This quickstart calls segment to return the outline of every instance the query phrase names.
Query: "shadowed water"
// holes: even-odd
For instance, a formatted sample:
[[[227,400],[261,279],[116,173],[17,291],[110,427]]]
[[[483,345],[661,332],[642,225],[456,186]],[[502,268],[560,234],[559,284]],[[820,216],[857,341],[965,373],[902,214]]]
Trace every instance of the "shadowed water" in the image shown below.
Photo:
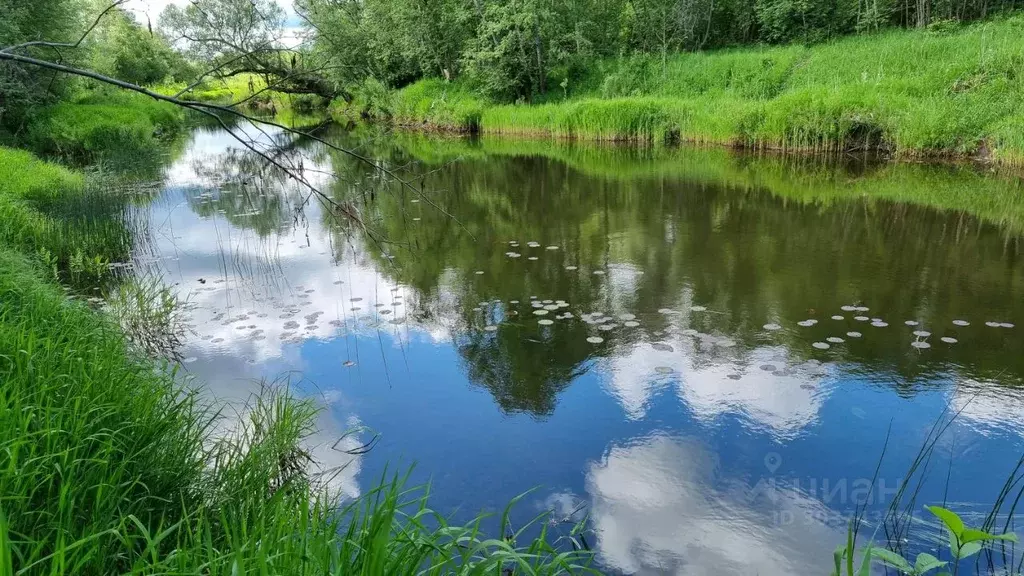
[[[513,516],[520,523],[547,509],[568,520],[558,531],[589,513],[592,545],[603,567],[617,573],[758,574],[826,573],[850,513],[866,500],[873,531],[911,461],[945,408],[963,411],[940,441],[915,507],[945,502],[978,524],[1022,451],[1024,428],[1024,263],[1020,259],[1023,205],[1020,182],[964,168],[882,165],[826,165],[808,160],[739,157],[722,150],[633,150],[519,142],[475,142],[328,132],[327,137],[356,149],[406,181],[404,186],[354,158],[305,141],[289,143],[289,158],[328,198],[265,171],[223,132],[200,129],[166,173],[165,191],[151,207],[151,249],[137,260],[157,272],[192,304],[183,365],[221,399],[240,399],[258,388],[258,380],[291,374],[298,388],[327,402],[314,452],[325,468],[338,467],[335,485],[352,497],[376,483],[384,470],[416,463],[415,480],[432,481],[434,507],[464,520],[483,510],[500,510],[511,498],[534,487]],[[340,451],[371,436],[336,438],[353,425],[381,434],[379,445],[357,458]],[[918,530],[925,543],[937,536],[924,516]],[[887,437],[889,445],[876,480],[871,481]],[[360,224],[339,216],[339,207],[359,216]]]

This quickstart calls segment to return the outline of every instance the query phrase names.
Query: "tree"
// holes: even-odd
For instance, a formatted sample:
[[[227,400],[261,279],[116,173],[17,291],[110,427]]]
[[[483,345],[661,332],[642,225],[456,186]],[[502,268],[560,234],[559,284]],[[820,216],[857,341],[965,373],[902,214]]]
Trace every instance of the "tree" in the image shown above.
[[[266,79],[268,86],[279,92],[300,94],[307,93],[332,98],[340,92],[324,73],[330,64],[326,62],[319,62],[307,52],[285,46],[284,11],[274,0],[194,0],[183,9],[173,4],[165,9],[159,20],[160,26],[174,43],[179,46],[192,58],[212,65],[210,76],[225,77],[245,73],[258,74]]]

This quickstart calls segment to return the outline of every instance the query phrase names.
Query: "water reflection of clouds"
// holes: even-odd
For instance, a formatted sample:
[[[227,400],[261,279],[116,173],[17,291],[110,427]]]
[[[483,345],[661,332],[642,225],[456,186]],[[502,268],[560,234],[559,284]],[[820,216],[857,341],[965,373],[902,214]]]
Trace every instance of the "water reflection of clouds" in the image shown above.
[[[600,561],[609,569],[626,574],[739,574],[784,575],[828,572],[830,555],[821,551],[831,550],[842,539],[843,529],[823,522],[831,516],[821,503],[797,491],[778,490],[774,502],[751,496],[750,487],[724,480],[719,474],[717,457],[697,440],[656,435],[630,443],[614,445],[600,461],[591,463],[586,472],[586,488]],[[570,501],[562,494],[563,503]]]
[[[734,348],[708,351],[696,337],[676,336],[662,342],[670,347],[655,347],[648,343],[637,344],[624,351],[620,351],[606,360],[606,390],[620,402],[628,417],[635,419],[643,418],[650,403],[659,392],[674,388],[682,401],[700,420],[710,423],[723,414],[739,414],[755,424],[756,428],[769,430],[778,437],[793,436],[815,421],[827,393],[821,382],[826,373],[824,364],[793,359],[784,347],[763,347],[741,352]]]

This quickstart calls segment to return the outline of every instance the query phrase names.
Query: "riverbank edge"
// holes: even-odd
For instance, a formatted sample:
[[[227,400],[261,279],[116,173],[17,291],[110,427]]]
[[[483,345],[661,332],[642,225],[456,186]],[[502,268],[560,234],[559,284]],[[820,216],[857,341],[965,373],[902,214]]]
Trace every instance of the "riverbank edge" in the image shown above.
[[[983,141],[976,151],[968,152],[951,149],[898,149],[884,144],[877,146],[843,146],[842,140],[824,140],[814,145],[802,145],[785,142],[749,138],[738,134],[724,137],[705,134],[683,132],[671,125],[653,134],[619,133],[588,133],[584,131],[562,130],[548,126],[508,125],[489,127],[485,119],[486,110],[505,108],[508,104],[489,108],[483,108],[479,116],[464,123],[438,121],[424,117],[368,117],[333,105],[329,110],[331,119],[342,124],[366,122],[381,124],[403,131],[451,136],[479,136],[498,137],[513,140],[534,140],[545,139],[569,142],[582,142],[630,145],[640,147],[669,147],[688,146],[725,149],[752,153],[765,152],[783,155],[831,157],[854,154],[870,154],[890,161],[910,163],[967,163],[990,166],[1019,173],[1024,167],[1024,151],[1000,150]]]

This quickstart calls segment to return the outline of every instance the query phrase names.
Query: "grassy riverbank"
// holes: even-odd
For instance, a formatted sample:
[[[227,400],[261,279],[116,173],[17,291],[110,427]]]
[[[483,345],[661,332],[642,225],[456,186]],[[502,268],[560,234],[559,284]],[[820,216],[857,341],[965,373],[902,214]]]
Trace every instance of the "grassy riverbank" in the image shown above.
[[[135,155],[158,146],[160,140],[179,131],[184,123],[184,112],[179,108],[139,95],[104,90],[82,93],[77,97],[42,109],[31,122],[21,144],[43,154],[56,155],[82,162],[95,161],[108,154]]]
[[[629,140],[659,143],[686,141],[709,144],[804,151],[829,151],[880,148],[899,158],[980,157],[1008,164],[1024,164],[1024,42],[1024,16],[1018,16],[956,28],[886,32],[845,38],[823,45],[741,49],[671,55],[664,61],[655,56],[594,62],[581,77],[566,79],[565,89],[549,94],[548,102],[531,105],[494,103],[475,95],[470,86],[427,79],[385,96],[375,92],[349,107],[335,106],[336,115],[359,113],[389,118],[400,124],[438,129],[605,140]]]
[[[453,526],[427,508],[424,490],[408,490],[399,479],[384,478],[379,486],[343,508],[320,478],[309,474],[303,442],[313,430],[317,409],[310,403],[273,389],[251,402],[240,421],[224,421],[216,408],[202,402],[170,373],[139,357],[112,317],[68,296],[51,275],[51,256],[85,248],[93,236],[92,250],[102,264],[118,257],[119,247],[103,240],[118,220],[85,228],[74,242],[66,237],[76,223],[62,207],[88,194],[89,183],[79,174],[20,151],[0,149],[0,383],[0,574],[198,574],[324,574],[461,573],[496,573],[504,566],[529,566],[538,573],[565,573],[580,557],[555,553],[541,536],[521,550],[505,540],[486,540],[476,524]],[[231,436],[213,434],[227,423],[236,431]]]

